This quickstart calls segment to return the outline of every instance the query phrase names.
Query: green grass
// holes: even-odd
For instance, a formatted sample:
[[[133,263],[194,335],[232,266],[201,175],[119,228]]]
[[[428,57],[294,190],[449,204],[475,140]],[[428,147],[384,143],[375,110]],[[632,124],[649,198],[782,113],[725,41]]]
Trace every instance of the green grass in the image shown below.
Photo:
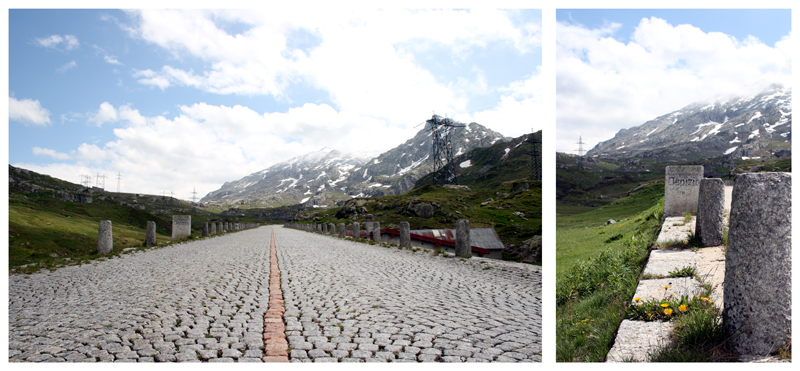
[[[557,221],[557,274],[560,279],[567,270],[580,260],[596,256],[606,248],[615,249],[619,248],[627,242],[626,238],[636,233],[644,221],[654,225],[660,221],[660,216],[655,216],[651,213],[642,213],[642,210],[650,208],[657,204],[663,195],[663,185],[653,185],[644,188],[623,199],[618,200],[611,204],[585,213],[568,216],[558,216]],[[608,219],[616,219],[618,223],[602,226]],[[614,239],[618,234],[623,237]]]
[[[628,197],[617,200],[605,206],[589,212],[557,219],[557,317],[556,346],[557,362],[589,361],[594,362],[603,361],[613,342],[618,327],[625,315],[627,306],[638,284],[638,279],[650,248],[656,238],[663,209],[663,185],[647,186]],[[611,216],[615,219],[624,218],[616,224],[601,226]]]

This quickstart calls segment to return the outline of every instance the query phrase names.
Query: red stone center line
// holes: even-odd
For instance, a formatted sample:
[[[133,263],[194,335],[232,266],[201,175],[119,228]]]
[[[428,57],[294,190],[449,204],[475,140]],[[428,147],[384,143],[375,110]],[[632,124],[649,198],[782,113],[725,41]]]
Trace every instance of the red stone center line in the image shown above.
[[[289,362],[288,353],[288,343],[286,339],[283,315],[285,311],[280,280],[280,273],[278,265],[277,252],[274,236],[274,230],[271,230],[270,253],[270,265],[269,296],[268,310],[264,317],[264,335],[265,351],[266,355],[261,359],[265,362]]]

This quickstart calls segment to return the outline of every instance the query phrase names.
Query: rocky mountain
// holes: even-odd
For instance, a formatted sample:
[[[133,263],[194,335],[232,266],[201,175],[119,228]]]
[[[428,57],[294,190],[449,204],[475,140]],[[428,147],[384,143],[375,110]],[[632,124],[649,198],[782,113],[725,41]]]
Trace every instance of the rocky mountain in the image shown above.
[[[321,207],[332,206],[339,202],[354,197],[393,195],[402,194],[413,188],[417,180],[432,170],[431,152],[432,144],[431,134],[426,124],[415,136],[404,143],[373,158],[363,158],[327,148],[277,164],[236,181],[226,182],[221,188],[206,195],[200,202],[212,204],[245,204],[262,207],[273,207],[300,203],[310,207]],[[489,146],[499,141],[508,140],[502,135],[475,122],[456,129],[450,136],[456,157],[475,148]]]
[[[791,128],[792,120],[791,89],[776,84],[755,95],[699,102],[659,117],[633,128],[620,130],[612,139],[600,143],[588,152],[585,156],[615,159],[630,158],[681,161],[720,157],[739,159],[791,156]]]

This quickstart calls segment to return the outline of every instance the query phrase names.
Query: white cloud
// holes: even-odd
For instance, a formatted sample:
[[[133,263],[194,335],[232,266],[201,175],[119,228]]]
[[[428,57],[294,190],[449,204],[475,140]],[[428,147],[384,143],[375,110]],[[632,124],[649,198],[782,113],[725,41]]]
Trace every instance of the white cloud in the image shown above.
[[[517,27],[511,20],[515,12],[486,9],[467,11],[443,10],[372,10],[358,11],[329,9],[309,12],[306,8],[280,11],[164,11],[144,10],[130,13],[135,23],[128,29],[131,34],[168,50],[178,61],[185,57],[200,58],[210,68],[202,71],[181,68],[174,65],[165,65],[159,70],[136,70],[133,76],[139,83],[164,89],[174,86],[187,86],[218,94],[271,95],[280,100],[285,100],[287,87],[298,82],[306,82],[328,93],[339,111],[353,111],[395,124],[414,125],[433,111],[454,113],[464,112],[470,92],[459,90],[438,81],[434,76],[415,61],[414,52],[448,49],[463,58],[490,43],[504,43],[513,46],[521,54],[541,45],[541,25],[530,23]],[[299,32],[316,41],[308,47],[294,47],[293,39]],[[245,30],[236,34],[227,33],[218,23],[237,23],[243,25]]]
[[[36,42],[40,46],[54,49],[58,49],[62,46],[64,50],[71,50],[77,48],[80,44],[77,38],[73,35],[64,35],[63,37],[60,35],[52,35],[45,38],[37,38]]]
[[[76,63],[74,60],[62,66],[57,69],[57,72],[62,73],[63,73],[72,68],[76,67]]]
[[[69,154],[57,152],[57,151],[50,149],[37,147],[33,147],[31,152],[35,155],[41,155],[48,156],[54,159],[59,160],[67,160],[71,158]]]
[[[115,108],[111,104],[107,102],[102,102],[97,112],[90,117],[88,121],[93,122],[99,127],[103,124],[109,122],[113,122],[117,121],[117,112]]]
[[[113,130],[116,139],[102,144],[82,143],[74,152],[75,164],[60,164],[26,167],[35,171],[41,170],[54,176],[71,176],[77,167],[95,172],[122,173],[126,180],[125,187],[131,191],[158,194],[165,190],[175,192],[178,197],[189,199],[193,188],[203,195],[218,188],[224,183],[266,168],[275,163],[327,147],[347,152],[363,151],[382,152],[386,150],[385,139],[403,141],[414,134],[411,130],[397,127],[384,128],[376,119],[350,112],[338,112],[329,105],[308,103],[285,112],[259,113],[243,106],[217,106],[201,103],[179,107],[179,115],[171,119],[162,116],[146,117],[128,105],[116,107],[104,101],[97,111],[89,115],[89,120],[99,124],[114,122],[120,126]],[[358,148],[353,147],[353,143],[358,143]]]
[[[117,58],[113,56],[105,55],[104,58],[105,61],[110,64],[120,65],[124,65],[120,62],[119,62]]]
[[[19,100],[13,97],[9,97],[9,120],[14,120],[24,122],[26,126],[29,123],[40,126],[45,126],[51,123],[49,116],[50,113],[47,109],[43,108],[38,100],[25,99]]]
[[[458,121],[467,122],[476,122],[504,135],[514,137],[542,129],[546,125],[538,119],[542,116],[542,85],[541,68],[537,69],[528,79],[512,83],[508,87],[501,89],[502,94],[498,105],[490,109],[477,112],[471,115],[453,117]]]
[[[791,85],[791,35],[787,36],[771,48],[752,37],[741,41],[716,31],[708,33],[690,25],[674,26],[659,18],[644,18],[637,26],[629,42],[625,44],[611,38],[620,25],[611,23],[597,29],[588,29],[582,26],[557,23],[556,29],[557,47],[557,151],[575,152],[579,134],[590,149],[600,141],[610,139],[619,129],[635,126],[694,102],[716,96],[750,92],[773,82]]]

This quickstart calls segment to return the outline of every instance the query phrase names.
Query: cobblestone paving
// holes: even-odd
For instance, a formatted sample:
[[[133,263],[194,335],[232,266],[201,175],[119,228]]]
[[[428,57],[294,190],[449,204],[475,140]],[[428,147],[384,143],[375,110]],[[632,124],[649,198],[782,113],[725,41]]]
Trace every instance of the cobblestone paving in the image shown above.
[[[487,260],[434,257],[430,254],[368,245],[292,229],[274,228],[286,311],[284,315],[291,362],[433,362],[500,362],[541,361],[541,271],[537,266],[496,263]]]
[[[56,362],[157,362],[161,361],[214,362],[260,362],[264,355],[262,334],[269,295],[269,228],[262,228],[133,254],[81,266],[64,267],[56,271],[29,275],[14,274],[9,276],[9,361]]]

